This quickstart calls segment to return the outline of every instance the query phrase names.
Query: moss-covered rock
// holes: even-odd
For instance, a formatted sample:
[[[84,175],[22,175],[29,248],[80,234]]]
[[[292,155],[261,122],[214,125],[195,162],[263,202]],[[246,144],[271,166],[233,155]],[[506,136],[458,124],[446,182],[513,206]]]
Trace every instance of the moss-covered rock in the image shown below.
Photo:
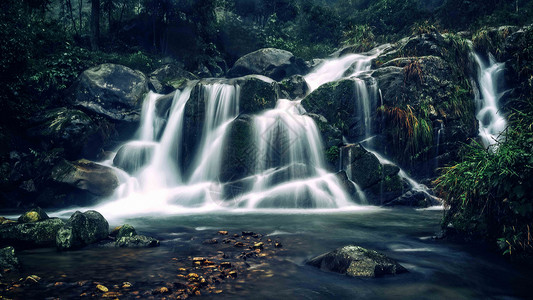
[[[166,94],[170,93],[179,88],[183,88],[185,83],[189,80],[196,80],[199,78],[197,76],[183,69],[184,68],[177,64],[166,64],[149,74],[148,78],[149,80],[149,85],[150,89],[157,93],[162,94]]]
[[[278,84],[270,79],[262,76],[245,76],[240,78],[235,78],[235,84],[240,85],[240,92],[239,105],[240,113],[246,113],[251,114],[260,112],[269,109],[274,108],[279,97],[280,93]]]
[[[299,75],[294,75],[284,80],[279,83],[282,95],[288,99],[297,99],[305,97],[309,90],[309,87],[303,76]]]
[[[80,248],[107,238],[109,231],[109,226],[107,220],[98,212],[91,210],[83,213],[76,211],[69,219],[62,228],[58,231],[55,239],[57,248],[60,250],[71,250]]]
[[[123,224],[118,231],[116,238],[117,240],[124,237],[130,237],[135,236],[137,235],[136,231],[133,226],[128,224]]]
[[[29,223],[8,223],[0,225],[0,245],[11,245],[18,248],[28,248],[49,247],[54,246],[56,234],[64,225],[63,221],[57,218],[51,218],[40,221]]]
[[[351,277],[368,277],[372,278],[379,277],[386,275],[394,275],[406,272],[409,272],[396,261],[376,251],[367,249],[354,245],[349,245],[337,249],[331,252],[320,255],[307,261],[306,264],[319,268],[322,270],[344,274]]]
[[[18,220],[19,223],[32,223],[44,220],[49,218],[47,214],[41,208],[37,207],[26,212],[19,217]]]
[[[356,93],[354,80],[344,79],[342,80],[328,83],[321,86],[303,99],[301,103],[308,112],[321,115],[326,118],[329,122],[334,123],[342,122],[342,124],[337,124],[339,129],[346,131],[349,126],[350,119],[352,118],[356,104]]]

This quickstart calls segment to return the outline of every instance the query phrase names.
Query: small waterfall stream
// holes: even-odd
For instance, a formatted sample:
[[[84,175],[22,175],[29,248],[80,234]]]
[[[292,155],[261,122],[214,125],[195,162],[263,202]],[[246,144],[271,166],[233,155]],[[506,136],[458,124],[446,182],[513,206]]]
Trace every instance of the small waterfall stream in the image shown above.
[[[507,123],[500,110],[499,101],[504,92],[499,85],[503,82],[504,64],[496,62],[493,56],[489,54],[488,62],[477,53],[473,53],[472,55],[478,68],[478,77],[477,75],[478,90],[476,94],[476,99],[477,113],[476,117],[479,122],[479,135],[484,146],[488,147],[495,144],[499,141],[501,133],[505,130]]]

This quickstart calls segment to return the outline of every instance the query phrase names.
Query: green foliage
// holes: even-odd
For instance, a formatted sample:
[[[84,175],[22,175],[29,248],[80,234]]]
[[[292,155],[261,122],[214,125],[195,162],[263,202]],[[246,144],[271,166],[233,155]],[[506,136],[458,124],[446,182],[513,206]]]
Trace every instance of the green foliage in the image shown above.
[[[383,106],[378,109],[386,117],[387,127],[390,128],[387,133],[391,140],[393,150],[402,162],[411,162],[427,152],[427,149],[433,144],[433,131],[431,123],[426,116],[414,114],[413,109],[409,104],[404,108]]]
[[[503,52],[502,48],[505,40],[509,35],[511,31],[509,27],[505,27],[497,30],[493,30],[483,27],[474,33],[472,38],[472,42],[475,50],[484,53],[490,53],[494,55],[499,58]]]
[[[446,205],[449,209],[443,221],[443,227],[451,223],[456,229],[469,234],[480,235],[498,243],[503,254],[515,257],[533,254],[533,243],[530,230],[533,226],[533,198],[530,192],[530,188],[533,184],[533,99],[519,100],[521,110],[516,110],[510,117],[511,126],[504,135],[504,140],[487,149],[474,142],[463,147],[461,161],[454,165],[443,169],[443,173],[435,182],[437,188]]]
[[[352,45],[356,47],[356,52],[362,52],[370,50],[371,48],[375,46],[375,36],[372,27],[366,24],[361,25],[352,25],[347,29],[343,31],[343,39],[342,43],[345,45]]]
[[[437,26],[431,23],[427,20],[426,20],[422,22],[415,22],[411,27],[411,32],[413,35],[417,35],[428,34],[438,32]]]
[[[328,162],[333,163],[339,159],[340,151],[340,150],[337,146],[333,146],[331,147],[325,151],[326,159]]]

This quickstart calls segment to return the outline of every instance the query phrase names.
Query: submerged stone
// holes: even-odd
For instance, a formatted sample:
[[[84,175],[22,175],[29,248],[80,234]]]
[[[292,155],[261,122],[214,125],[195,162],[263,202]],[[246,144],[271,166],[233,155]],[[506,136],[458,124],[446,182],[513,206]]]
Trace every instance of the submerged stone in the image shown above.
[[[353,277],[368,277],[372,278],[387,275],[395,275],[409,271],[394,260],[374,250],[367,249],[354,245],[349,245],[337,249],[331,252],[320,255],[307,261],[306,264],[319,268],[322,270],[344,274]]]
[[[156,247],[160,245],[160,241],[154,238],[141,235],[134,235],[136,236],[122,237],[115,242],[115,247],[133,248]]]

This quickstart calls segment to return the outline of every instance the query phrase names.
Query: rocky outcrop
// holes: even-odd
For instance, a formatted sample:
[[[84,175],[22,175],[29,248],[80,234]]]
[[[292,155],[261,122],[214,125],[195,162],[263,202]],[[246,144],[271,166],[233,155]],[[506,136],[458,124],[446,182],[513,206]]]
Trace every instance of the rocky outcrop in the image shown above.
[[[106,117],[114,121],[137,122],[140,118],[140,110],[143,98],[148,91],[148,81],[146,77],[142,72],[134,70],[124,66],[112,64],[103,64],[84,71],[71,89],[73,100],[73,104],[83,109]]]
[[[374,250],[367,249],[354,245],[349,245],[337,249],[331,252],[320,255],[307,261],[306,264],[319,268],[322,270],[343,274],[352,277],[371,277],[369,278],[381,277],[385,275],[393,275],[409,272],[396,261]]]
[[[62,228],[58,231],[55,239],[57,248],[60,250],[71,250],[80,248],[107,238],[109,231],[109,226],[107,220],[98,212],[92,210],[82,213],[78,211],[73,214]]]
[[[233,77],[237,77],[252,74],[257,74],[266,76],[278,81],[283,79],[283,78],[298,74],[304,74],[308,71],[307,66],[303,60],[295,57],[293,54],[287,51],[273,48],[264,48],[245,55],[237,60],[232,68],[228,72],[228,76]]]
[[[93,194],[101,196],[108,196],[112,194],[114,190],[118,185],[118,179],[112,168],[110,168],[84,159],[73,162],[64,161],[56,166],[52,171],[51,177],[54,181],[67,184],[75,187],[81,190],[85,190]]]
[[[10,245],[19,248],[30,248],[49,247],[54,246],[57,232],[64,226],[64,222],[57,218],[51,218],[40,221],[27,223],[8,223],[0,225],[0,245]]]

